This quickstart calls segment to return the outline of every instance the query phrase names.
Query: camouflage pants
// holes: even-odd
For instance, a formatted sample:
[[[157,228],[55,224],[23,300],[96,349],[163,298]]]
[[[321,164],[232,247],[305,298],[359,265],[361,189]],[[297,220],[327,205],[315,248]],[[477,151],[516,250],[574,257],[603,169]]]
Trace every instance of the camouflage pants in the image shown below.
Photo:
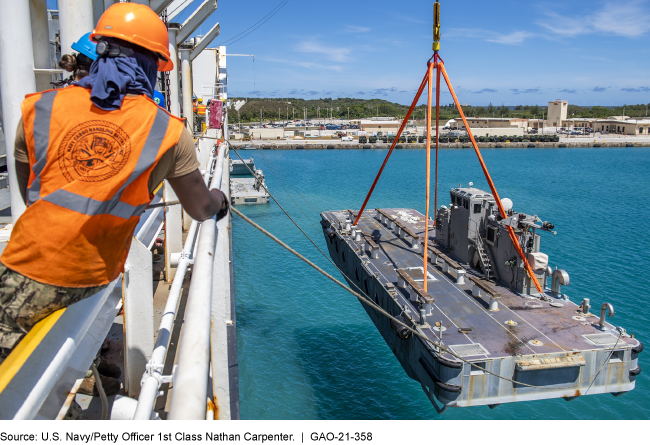
[[[89,297],[106,287],[106,285],[83,288],[66,288],[43,284],[24,276],[8,268],[0,262],[0,364],[35,324],[53,312]]]

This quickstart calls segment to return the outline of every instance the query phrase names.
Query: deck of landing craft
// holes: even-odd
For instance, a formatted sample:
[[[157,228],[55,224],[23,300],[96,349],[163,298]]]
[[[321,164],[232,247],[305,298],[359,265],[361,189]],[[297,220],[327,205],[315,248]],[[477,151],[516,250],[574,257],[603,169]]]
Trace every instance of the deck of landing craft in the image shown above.
[[[460,355],[474,360],[486,357],[495,358],[522,354],[529,355],[611,348],[618,341],[619,346],[637,344],[634,339],[618,336],[618,331],[608,322],[604,332],[597,328],[599,318],[592,315],[583,320],[574,319],[578,314],[578,305],[569,301],[552,299],[549,292],[549,303],[533,297],[518,295],[498,283],[494,285],[500,294],[499,311],[490,311],[483,297],[472,297],[472,283],[468,280],[463,284],[457,284],[455,278],[448,272],[444,272],[441,264],[429,264],[427,286],[429,295],[434,298],[433,311],[427,319],[431,326],[422,331],[435,342],[440,341],[440,333],[434,329],[435,322],[441,322],[445,329],[442,333],[442,340],[445,345],[454,346],[479,344],[482,348],[472,348],[476,351],[484,350],[484,354]],[[399,237],[375,219],[376,211],[365,211],[358,224],[366,239],[370,238],[379,246],[380,252],[378,259],[366,257],[368,269],[375,272],[382,284],[392,283],[396,286],[401,305],[414,309],[415,318],[419,320],[418,307],[409,301],[408,289],[398,286],[398,269],[409,269],[408,274],[421,286],[423,281],[423,263],[422,248],[412,248],[410,243]],[[424,216],[417,211],[406,209],[379,209],[400,220],[400,224],[419,236],[421,246],[424,240]],[[356,214],[350,211],[324,212],[325,217],[334,224],[353,218]],[[430,228],[428,244],[444,253],[449,252],[434,242],[434,234]],[[482,274],[465,264],[461,264],[467,275],[481,278]],[[584,336],[601,334],[597,345]],[[508,325],[506,321],[514,321],[517,325]]]

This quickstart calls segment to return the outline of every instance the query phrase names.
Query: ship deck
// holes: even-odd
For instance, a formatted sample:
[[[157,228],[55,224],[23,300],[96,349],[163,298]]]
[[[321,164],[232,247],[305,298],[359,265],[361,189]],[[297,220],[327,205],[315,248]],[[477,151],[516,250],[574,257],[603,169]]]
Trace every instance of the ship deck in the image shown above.
[[[472,280],[465,278],[465,284],[457,284],[455,277],[443,271],[442,264],[428,264],[427,293],[434,299],[432,313],[427,318],[428,325],[422,327],[422,332],[436,342],[441,341],[440,332],[434,325],[439,321],[444,328],[442,332],[442,343],[463,358],[475,361],[509,356],[566,353],[611,348],[616,345],[622,348],[636,345],[636,340],[623,336],[608,322],[604,331],[598,328],[599,317],[595,315],[580,318],[578,305],[570,301],[553,298],[548,290],[549,301],[542,301],[536,297],[517,294],[499,283],[490,283],[500,294],[498,311],[491,311],[485,294],[472,296]],[[362,215],[357,227],[364,232],[362,241],[356,242],[352,236],[343,236],[355,251],[369,237],[379,246],[379,256],[375,260],[366,255],[363,259],[367,267],[385,287],[388,283],[394,284],[400,305],[411,309],[414,318],[419,321],[419,303],[410,301],[408,288],[398,286],[398,269],[407,269],[409,274],[419,285],[423,287],[423,261],[422,248],[412,248],[410,244],[376,219],[377,210],[368,210]],[[415,210],[399,209],[378,209],[397,219],[402,227],[408,228],[420,237],[420,244],[424,243],[424,216]],[[336,227],[347,218],[353,221],[356,213],[352,211],[323,212],[323,216]],[[465,270],[467,277],[483,278],[482,273],[452,258]],[[428,245],[446,254],[446,249],[435,243],[431,222]],[[446,358],[454,359],[449,353]]]

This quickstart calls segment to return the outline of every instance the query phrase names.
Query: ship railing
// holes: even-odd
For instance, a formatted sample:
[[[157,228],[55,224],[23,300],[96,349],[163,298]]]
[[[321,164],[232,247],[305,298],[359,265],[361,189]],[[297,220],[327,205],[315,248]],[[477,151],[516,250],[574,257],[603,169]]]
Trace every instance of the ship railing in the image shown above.
[[[125,337],[125,389],[140,388],[140,378],[137,372],[138,367],[144,367],[143,350],[147,343],[147,335],[138,335],[150,324],[153,331],[153,319],[151,279],[151,250],[164,224],[164,207],[148,208],[140,218],[125,266],[125,273],[96,295],[52,314],[36,325],[0,367],[0,419],[60,419],[65,415],[80,384],[109,330],[120,307],[122,296],[129,316],[125,318],[125,330],[130,334]],[[152,204],[160,204],[163,199],[163,190],[159,187],[155,192]],[[151,313],[151,317],[142,317],[142,311]]]
[[[148,419],[158,417],[153,412],[154,404],[163,383],[173,382],[168,419],[199,419],[214,418],[216,411],[220,418],[238,417],[238,412],[231,413],[230,382],[230,368],[232,349],[228,345],[230,327],[234,328],[231,318],[231,283],[230,214],[218,221],[213,217],[200,223],[192,220],[183,249],[179,255],[172,255],[177,261],[175,274],[153,349],[141,379],[141,388],[134,413],[122,418]],[[169,375],[162,375],[185,275],[191,266],[192,274],[182,328],[181,340],[177,348],[177,364]],[[222,143],[218,152],[213,151],[207,162],[204,180],[210,183],[210,189],[221,189],[228,197],[229,173],[227,168],[228,146]],[[211,376],[213,394],[208,394],[208,383]]]
[[[97,294],[54,313],[37,323],[0,366],[0,419],[63,419],[74,396],[112,324],[119,307],[122,295],[119,277]]]

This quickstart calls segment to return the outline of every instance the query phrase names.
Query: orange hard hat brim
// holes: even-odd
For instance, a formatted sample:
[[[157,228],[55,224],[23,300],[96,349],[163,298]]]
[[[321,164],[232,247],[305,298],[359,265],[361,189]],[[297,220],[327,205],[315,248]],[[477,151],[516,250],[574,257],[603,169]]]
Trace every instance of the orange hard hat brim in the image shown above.
[[[174,66],[173,62],[170,60],[164,61],[166,60],[159,59],[158,62],[158,71],[166,72],[172,70]]]

